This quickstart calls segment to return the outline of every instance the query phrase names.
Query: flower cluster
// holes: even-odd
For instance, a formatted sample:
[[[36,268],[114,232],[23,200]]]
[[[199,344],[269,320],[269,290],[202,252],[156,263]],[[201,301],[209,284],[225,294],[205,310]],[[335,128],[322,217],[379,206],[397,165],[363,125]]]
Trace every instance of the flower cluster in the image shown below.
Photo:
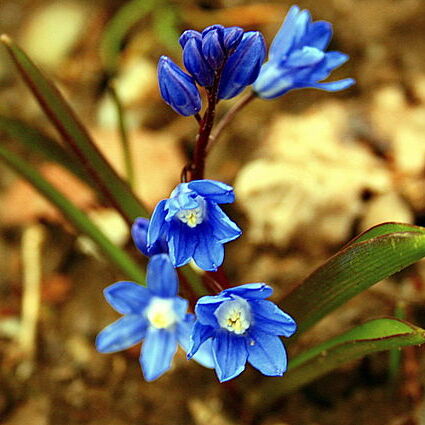
[[[244,32],[240,27],[232,27],[226,28],[220,25],[213,25],[205,29],[202,33],[192,30],[188,30],[183,33],[179,41],[183,51],[183,62],[190,75],[187,74],[168,57],[162,56],[159,61],[158,68],[158,77],[161,96],[176,112],[184,116],[194,115],[201,110],[201,98],[196,84],[211,90],[216,85],[218,99],[229,99],[236,96],[247,86],[252,84],[258,76],[261,65],[265,58],[265,43],[262,35],[257,31]]]
[[[287,356],[281,337],[290,337],[296,330],[295,320],[266,298],[272,295],[272,288],[264,283],[251,283],[233,287],[226,282],[226,289],[214,290],[221,285],[213,279],[224,258],[224,244],[237,239],[242,231],[223,211],[219,205],[233,203],[235,198],[232,187],[221,182],[203,178],[205,161],[218,100],[231,98],[237,95],[247,86],[253,84],[253,93],[264,99],[274,98],[296,88],[313,87],[331,91],[340,90],[353,84],[354,80],[348,79],[330,83],[322,83],[334,69],[346,61],[348,56],[339,52],[324,52],[332,36],[331,24],[324,22],[312,22],[309,12],[293,5],[271,46],[268,61],[262,66],[265,56],[265,44],[262,35],[255,31],[244,32],[241,28],[213,25],[200,32],[192,30],[185,31],[180,38],[186,73],[167,57],[161,57],[158,67],[159,86],[162,97],[177,113],[186,116],[195,115],[200,125],[192,162],[185,167],[182,180],[168,197],[158,203],[150,219],[137,218],[132,227],[132,236],[137,249],[149,259],[147,270],[147,288],[132,282],[118,282],[105,289],[105,297],[114,309],[124,316],[100,332],[96,341],[97,349],[102,352],[113,352],[125,349],[144,340],[140,360],[144,376],[148,381],[156,379],[171,367],[173,357],[179,344],[187,353],[187,357],[215,370],[221,382],[234,378],[243,371],[247,362],[266,376],[283,376],[287,367]],[[195,314],[188,313],[189,302],[179,296],[177,268],[190,262],[201,268],[200,279],[211,295],[189,300]],[[199,87],[205,88],[208,100],[208,106],[203,117],[199,115],[202,105]],[[212,279],[215,285],[207,285]]]

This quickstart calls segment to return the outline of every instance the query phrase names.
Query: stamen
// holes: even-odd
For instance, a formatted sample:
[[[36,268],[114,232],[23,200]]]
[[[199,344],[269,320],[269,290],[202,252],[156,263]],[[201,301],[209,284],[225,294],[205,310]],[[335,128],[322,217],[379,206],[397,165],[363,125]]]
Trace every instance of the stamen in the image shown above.
[[[221,327],[229,331],[239,335],[243,334],[251,325],[251,309],[247,301],[239,297],[235,296],[233,300],[226,301],[221,304],[214,313]]]
[[[177,216],[182,222],[187,224],[191,229],[203,222],[205,214],[205,205],[204,207],[205,201],[200,196],[198,200],[198,207],[191,209],[186,209],[180,210],[177,214]]]
[[[159,329],[169,328],[176,323],[177,317],[174,311],[173,306],[173,299],[166,299],[155,297],[150,303],[145,312],[147,318],[152,326]]]

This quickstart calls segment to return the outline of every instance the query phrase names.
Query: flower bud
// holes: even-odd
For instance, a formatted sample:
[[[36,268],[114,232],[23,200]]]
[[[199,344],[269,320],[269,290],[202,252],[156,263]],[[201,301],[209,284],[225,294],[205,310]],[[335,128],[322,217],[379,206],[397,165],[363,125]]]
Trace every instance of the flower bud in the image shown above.
[[[197,87],[193,78],[184,72],[169,58],[165,56],[161,56],[158,65],[158,77],[160,92],[163,99],[168,104],[178,113],[184,116],[188,116],[196,114],[201,108],[201,98]]]
[[[235,51],[228,59],[223,69],[221,77],[218,95],[218,99],[229,99],[237,95],[247,86],[252,84],[257,78],[262,64],[265,58],[266,50],[264,39],[260,32],[251,31],[244,34],[241,41]]]
[[[224,36],[223,43],[225,48],[228,55],[232,54],[239,44],[242,39],[244,32],[243,28],[237,27],[229,27],[224,29]]]
[[[206,87],[212,86],[214,81],[214,71],[206,61],[202,52],[202,36],[198,31],[188,30],[182,34],[179,41],[183,49],[183,61],[186,68],[199,85]]]
[[[226,55],[224,43],[224,27],[220,25],[214,25],[206,28],[202,33],[202,51],[205,58],[211,67],[215,70],[219,69],[223,65]]]

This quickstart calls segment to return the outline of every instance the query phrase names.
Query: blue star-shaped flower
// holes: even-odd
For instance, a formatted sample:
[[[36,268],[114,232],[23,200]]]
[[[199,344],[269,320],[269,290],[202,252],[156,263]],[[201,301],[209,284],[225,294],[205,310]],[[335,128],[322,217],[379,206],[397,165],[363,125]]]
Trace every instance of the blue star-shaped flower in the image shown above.
[[[310,12],[306,10],[301,11],[298,6],[292,6],[271,45],[269,53],[269,60],[262,67],[253,87],[258,96],[265,99],[271,99],[282,95],[290,90],[309,87],[330,91],[337,91],[347,88],[356,82],[353,78],[349,78],[333,82],[320,82],[328,77],[333,70],[340,66],[348,60],[348,55],[337,51],[325,51],[332,37],[332,27],[330,23],[325,21],[312,22]]]
[[[195,309],[197,319],[193,329],[191,347],[188,355],[188,359],[194,355],[205,341],[212,340],[212,349],[216,372],[221,383],[239,375],[244,369],[247,361],[265,375],[272,376],[282,376],[287,367],[287,358],[285,348],[279,336],[289,337],[296,331],[296,324],[293,318],[281,310],[273,303],[264,299],[272,295],[272,288],[262,283],[251,283],[228,289],[215,296],[206,296],[199,299]]]
[[[199,268],[205,270],[215,270],[222,264],[224,256],[224,249],[223,244],[233,240],[240,236],[241,232],[237,225],[228,218],[217,204],[224,203],[230,203],[234,201],[234,195],[232,187],[220,182],[211,180],[195,180],[188,183],[180,183],[171,194],[170,198],[160,201],[156,207],[150,220],[147,237],[148,250],[163,238],[167,241],[171,260],[176,268],[184,265],[193,259]]]
[[[140,361],[144,376],[148,382],[158,378],[170,368],[172,360],[179,344],[187,351],[191,332],[194,324],[194,316],[187,313],[188,302],[177,295],[178,287],[178,280],[176,272],[166,254],[159,254],[152,257],[147,267],[147,287],[143,287],[133,282],[118,282],[108,287],[104,291],[105,298],[112,307],[124,316],[101,331],[96,338],[96,349],[103,353],[117,352],[128,348],[144,340],[140,357]],[[213,367],[210,348],[207,344],[202,347],[202,353],[195,360],[207,367]]]

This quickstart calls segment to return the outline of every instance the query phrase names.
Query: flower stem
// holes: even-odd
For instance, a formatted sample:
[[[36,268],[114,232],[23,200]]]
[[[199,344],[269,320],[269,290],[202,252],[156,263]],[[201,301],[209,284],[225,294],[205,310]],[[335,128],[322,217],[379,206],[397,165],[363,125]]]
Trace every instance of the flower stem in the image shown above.
[[[233,119],[235,115],[249,103],[256,98],[255,92],[251,91],[251,92],[242,97],[237,103],[235,103],[219,122],[216,127],[214,132],[210,135],[209,140],[207,147],[207,153],[214,146],[222,132],[225,128]]]

